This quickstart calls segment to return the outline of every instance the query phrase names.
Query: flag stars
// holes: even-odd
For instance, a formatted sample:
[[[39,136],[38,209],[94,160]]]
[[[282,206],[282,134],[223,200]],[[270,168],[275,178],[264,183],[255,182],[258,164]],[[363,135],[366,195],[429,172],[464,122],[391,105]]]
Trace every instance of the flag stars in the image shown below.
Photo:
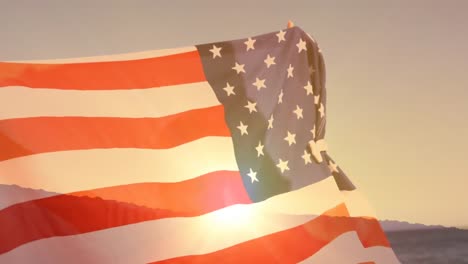
[[[237,72],[237,74],[240,74],[241,72],[245,73],[245,72],[244,68],[245,64],[240,64],[236,62],[234,67],[231,68]]]
[[[294,77],[293,74],[294,66],[293,68],[291,64],[289,64],[289,66],[287,70],[287,78],[291,78]]]
[[[208,50],[213,54],[213,59],[217,57],[220,57],[221,59],[221,54],[220,52],[222,48],[220,47],[216,47],[214,44],[212,48],[213,49]]]
[[[227,86],[222,89],[225,90],[227,94],[227,96],[234,95],[235,95],[234,88],[234,86],[230,86],[230,85],[227,81],[226,85]]]
[[[256,81],[252,84],[257,87],[257,90],[260,90],[262,88],[266,88],[265,83],[265,79],[262,79],[256,78]]]
[[[321,102],[319,109],[318,110],[320,114],[321,119],[325,114],[324,112],[325,112],[324,106]]]
[[[318,103],[320,99],[320,95],[316,95],[316,97],[314,94],[314,104],[318,104]]]
[[[281,104],[283,99],[283,94],[284,96],[283,91],[284,90],[281,90],[279,95],[278,98],[278,104]]]
[[[267,66],[268,69],[271,65],[275,65],[276,64],[274,60],[275,60],[275,57],[272,57],[268,54],[266,59],[264,61]]]
[[[246,175],[251,179],[251,183],[254,183],[255,181],[257,182],[259,181],[256,175],[257,175],[257,172],[254,172],[250,167],[250,170],[248,174]]]
[[[297,105],[295,111],[294,109],[293,113],[296,114],[297,119],[302,119],[303,117],[303,109],[298,106],[300,105]]]
[[[314,140],[309,141],[309,145],[311,149],[311,152],[314,157],[315,160],[319,163],[321,163],[323,160],[321,153],[322,151],[326,151],[327,150],[327,146],[326,142],[322,139],[316,141]]]
[[[278,43],[282,42],[280,41],[285,41],[285,36],[286,32],[282,30],[280,31],[276,34],[276,35],[278,39]]]
[[[288,163],[288,161],[287,160],[283,161],[282,159],[279,159],[279,161],[277,165],[276,166],[280,169],[281,173],[283,173],[287,170],[289,170]]]
[[[206,76],[214,80],[215,88],[220,101],[226,107],[227,119],[233,138],[237,153],[250,153],[252,159],[243,161],[238,165],[246,185],[250,180],[252,189],[260,186],[270,180],[259,165],[267,158],[273,160],[271,166],[275,173],[284,177],[298,174],[298,178],[309,169],[317,169],[320,161],[328,173],[342,172],[340,168],[323,153],[324,148],[320,139],[322,132],[321,128],[325,123],[328,113],[325,104],[325,93],[321,93],[318,84],[314,80],[318,73],[317,66],[310,65],[306,62],[297,64],[296,59],[283,61],[277,50],[266,50],[262,45],[262,38],[252,36],[241,40],[235,44],[236,49],[242,54],[234,56],[229,49],[229,45],[219,42],[206,45],[202,52],[215,71]],[[294,56],[305,56],[317,47],[306,34],[294,36],[298,32],[291,32],[285,29],[271,34],[269,39],[278,44],[270,43],[277,48],[289,44]],[[271,105],[264,109],[261,101],[265,96],[270,98]],[[264,136],[269,133],[277,142],[271,146]],[[257,63],[256,67],[261,71],[254,73],[251,68],[251,63]],[[306,125],[303,131],[294,128],[294,125]],[[301,97],[314,105],[310,106],[303,103]],[[246,61],[255,57],[258,56],[255,62]],[[262,122],[254,121],[258,118],[263,118]],[[296,87],[287,87],[297,82]],[[298,88],[294,91],[288,88]],[[289,168],[289,161],[293,162]],[[268,77],[268,86],[265,85]],[[284,35],[289,35],[287,40]],[[291,82],[282,84],[283,81]],[[254,118],[251,122],[248,118]],[[275,95],[277,100],[275,105]]]
[[[254,102],[246,101],[248,102],[246,106],[244,107],[247,108],[249,111],[249,113],[256,112],[257,112],[256,108],[256,104],[258,103]]]
[[[306,166],[308,163],[312,163],[311,159],[311,155],[306,151],[308,150],[304,150],[304,154],[302,156],[303,161],[304,160]]]
[[[306,46],[306,42],[301,38],[297,44],[296,45],[298,48],[298,53],[299,53],[304,50],[305,51],[307,50]]]
[[[240,130],[241,136],[245,134],[248,135],[248,131],[247,130],[248,126],[243,124],[242,121],[241,121],[239,126],[236,127]]]
[[[308,81],[306,86],[304,86],[305,91],[306,89],[306,94],[308,95],[312,94],[313,96],[313,87],[310,82],[311,81]]]
[[[335,172],[337,173],[339,172],[337,164],[336,164],[331,160],[329,160],[329,164],[328,166],[330,170],[333,174]]]
[[[287,141],[289,146],[293,145],[291,144],[296,144],[295,136],[297,135],[290,133],[288,130],[287,132],[287,136],[283,139],[286,141]]]
[[[263,156],[264,155],[263,148],[264,150],[264,145],[261,144],[261,141],[259,141],[259,144],[255,148],[257,152],[257,157]]]
[[[270,118],[268,121],[268,129],[272,129],[273,128],[273,124],[274,118],[272,114]]]
[[[247,41],[244,42],[244,43],[246,46],[246,51],[249,51],[250,49],[255,50],[254,43],[255,45],[256,40],[249,37]]]

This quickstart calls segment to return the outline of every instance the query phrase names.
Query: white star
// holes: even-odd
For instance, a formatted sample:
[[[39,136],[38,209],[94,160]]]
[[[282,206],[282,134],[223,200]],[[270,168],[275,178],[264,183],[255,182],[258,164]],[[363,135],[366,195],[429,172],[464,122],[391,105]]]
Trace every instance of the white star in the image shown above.
[[[236,62],[234,67],[231,68],[237,72],[237,74],[240,74],[240,72],[246,73],[245,72],[244,68],[245,64],[239,64]]]
[[[296,143],[295,138],[296,135],[295,134],[291,134],[288,130],[287,132],[287,137],[284,138],[284,140],[288,142],[289,146],[291,146],[291,145]]]
[[[280,158],[279,161],[277,165],[276,165],[279,169],[280,167],[281,173],[284,173],[284,171],[289,170],[288,163],[287,159],[286,161],[282,161]]]
[[[248,136],[248,134],[247,130],[248,126],[243,124],[241,121],[239,126],[236,127],[240,130],[241,134],[242,135],[247,134]]]
[[[283,95],[283,91],[282,89],[278,97],[278,104],[281,104],[282,103]]]
[[[275,35],[278,37],[278,43],[282,42],[280,41],[285,41],[285,36],[286,32],[282,30],[280,31]]]
[[[267,127],[268,130],[273,128],[273,124],[274,118],[272,114],[270,118],[268,121],[268,129]]]
[[[264,145],[261,144],[261,141],[259,141],[259,143],[257,147],[255,148],[257,152],[257,156],[259,157],[264,155],[263,151]]]
[[[244,107],[248,109],[249,109],[249,113],[256,112],[257,112],[256,107],[256,103],[248,101],[248,104]]]
[[[306,86],[304,86],[305,91],[306,89],[306,94],[309,95],[309,94],[313,94],[313,87],[310,82],[311,81],[308,81]]]
[[[252,84],[257,87],[257,90],[260,90],[262,88],[266,88],[265,83],[265,79],[260,79],[256,78],[256,81]]]
[[[315,96],[314,94],[314,104],[317,104],[319,102],[320,96],[321,95],[317,95]]]
[[[250,167],[250,172],[246,175],[250,177],[251,181],[251,183],[255,182],[256,181],[258,182],[259,181],[256,176],[257,172],[254,172]]]
[[[304,155],[303,153],[302,157],[304,160],[305,164],[312,163],[311,160],[311,155],[306,151],[308,150],[304,150]]]
[[[296,113],[297,119],[302,119],[303,117],[303,109],[301,108],[297,105],[295,110],[293,112],[295,115]]]
[[[301,38],[299,42],[295,45],[298,47],[298,52],[299,54],[302,50],[306,51],[307,50],[306,46],[306,42]]]
[[[327,151],[327,146],[326,142],[322,139],[316,141],[314,140],[309,141],[309,145],[311,149],[311,152],[317,162],[321,163],[323,160],[321,153],[323,151]]]
[[[321,102],[319,109],[317,110],[320,112],[320,116],[321,118],[325,115],[324,110],[325,112],[324,106]]]
[[[213,55],[213,59],[217,57],[217,56],[221,57],[221,53],[220,52],[222,48],[221,47],[217,47],[214,45],[213,44],[213,48],[209,50]]]
[[[316,132],[315,127],[315,123],[311,131],[313,138],[314,140],[315,138],[315,134]]]
[[[275,60],[275,57],[272,57],[268,54],[266,59],[264,61],[266,64],[268,69],[271,65],[275,65],[276,64],[274,60]]]
[[[294,67],[293,68],[291,64],[290,64],[287,70],[287,78],[293,77],[293,73]]]
[[[249,51],[250,49],[254,50],[255,48],[254,49],[254,44],[256,41],[256,40],[249,37],[247,41],[244,42],[244,43],[246,46],[246,51]]]
[[[227,81],[226,85],[227,86],[222,89],[225,90],[227,94],[227,96],[234,95],[235,95],[234,88],[235,87],[231,86],[230,85]]]
[[[331,160],[329,160],[329,166],[328,166],[333,174],[333,172],[339,173],[337,172],[339,172],[337,164],[336,164]]]

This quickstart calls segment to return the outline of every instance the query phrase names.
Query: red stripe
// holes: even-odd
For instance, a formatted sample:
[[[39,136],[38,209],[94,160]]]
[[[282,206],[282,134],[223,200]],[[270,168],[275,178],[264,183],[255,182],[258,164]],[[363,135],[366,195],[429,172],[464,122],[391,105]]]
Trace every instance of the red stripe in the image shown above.
[[[4,120],[0,120],[0,145],[2,149],[0,153],[0,161],[23,156],[55,151],[102,148],[139,148],[162,149],[171,148],[207,136],[230,136],[230,132],[224,120],[224,106],[215,106],[210,108],[198,109],[159,118],[120,118],[98,117],[39,117]]]
[[[201,176],[197,178],[177,183],[146,183],[106,188],[56,196],[17,204],[0,211],[0,237],[5,239],[0,239],[0,254],[26,243],[39,239],[57,236],[73,235],[145,221],[171,217],[188,217],[201,215],[234,204],[245,204],[252,203],[244,188],[241,176],[238,172],[226,171],[218,171]]]
[[[365,247],[376,246],[390,246],[377,220],[373,219],[358,218],[341,216],[334,216],[326,213],[303,225],[238,244],[234,246],[211,253],[202,255],[194,255],[175,258],[154,263],[176,264],[189,263],[297,263],[312,255],[324,246],[345,232],[356,231],[361,241]],[[333,210],[345,210],[344,204]]]
[[[61,89],[94,90],[122,89],[143,88],[157,87],[204,81],[206,81],[200,57],[197,51],[193,51],[168,56],[136,60],[107,62],[76,63],[62,64],[42,64],[14,63],[0,62],[0,87],[9,86],[24,86],[34,88],[52,88]]]

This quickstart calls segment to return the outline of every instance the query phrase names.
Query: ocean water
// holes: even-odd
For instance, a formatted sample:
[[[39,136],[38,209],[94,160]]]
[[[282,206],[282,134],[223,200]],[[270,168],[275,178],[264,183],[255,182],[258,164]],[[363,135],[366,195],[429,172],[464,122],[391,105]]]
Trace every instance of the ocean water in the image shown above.
[[[387,232],[387,236],[395,252],[402,263],[417,264],[468,264],[468,230],[464,230],[451,228],[445,229],[418,230],[410,231]]]

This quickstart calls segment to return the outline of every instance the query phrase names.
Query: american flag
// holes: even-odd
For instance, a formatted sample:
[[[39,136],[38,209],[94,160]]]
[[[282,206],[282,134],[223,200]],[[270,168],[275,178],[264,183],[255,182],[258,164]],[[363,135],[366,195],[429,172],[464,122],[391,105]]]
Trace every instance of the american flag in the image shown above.
[[[87,58],[28,62],[0,62],[0,263],[399,263],[375,216],[350,180],[328,154],[325,140],[326,108],[325,69],[322,53],[313,38],[298,27],[238,40],[211,43],[183,48]]]

